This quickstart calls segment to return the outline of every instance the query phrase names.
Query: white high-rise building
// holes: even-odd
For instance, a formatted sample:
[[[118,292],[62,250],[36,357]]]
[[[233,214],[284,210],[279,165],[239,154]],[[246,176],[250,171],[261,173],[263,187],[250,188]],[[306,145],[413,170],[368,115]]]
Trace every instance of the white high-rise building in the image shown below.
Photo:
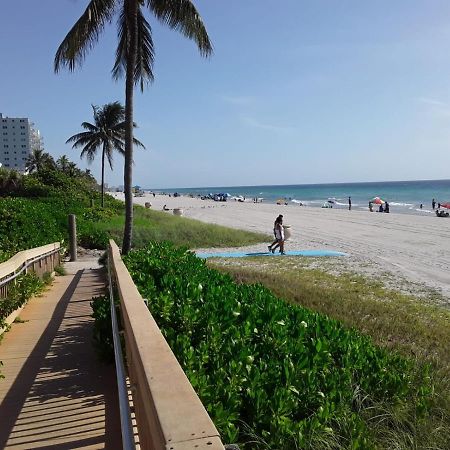
[[[0,162],[3,167],[16,170],[20,172],[24,172],[27,159],[35,145],[35,140],[39,140],[40,146],[42,143],[38,131],[34,129],[28,118],[14,118],[4,117],[0,112]]]

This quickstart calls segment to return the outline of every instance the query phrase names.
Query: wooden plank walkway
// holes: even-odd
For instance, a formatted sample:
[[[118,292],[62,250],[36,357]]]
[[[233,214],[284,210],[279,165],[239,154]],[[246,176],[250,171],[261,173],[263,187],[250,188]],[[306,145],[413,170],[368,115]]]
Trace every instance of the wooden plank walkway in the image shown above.
[[[115,370],[113,365],[106,366],[99,362],[92,345],[91,297],[102,294],[104,287],[104,274],[91,259],[65,265],[68,275],[56,278],[52,288],[41,297],[32,299],[21,313],[20,318],[27,322],[14,324],[0,344],[0,359],[4,365],[2,369],[5,379],[0,380],[0,449],[82,449],[121,449],[121,441]]]

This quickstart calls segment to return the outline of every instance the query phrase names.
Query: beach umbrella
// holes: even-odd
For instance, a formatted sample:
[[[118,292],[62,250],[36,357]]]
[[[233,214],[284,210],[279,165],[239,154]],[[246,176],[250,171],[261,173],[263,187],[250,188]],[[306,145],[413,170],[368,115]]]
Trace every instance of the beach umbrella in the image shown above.
[[[371,202],[378,205],[381,205],[385,203],[385,201],[379,197],[376,197],[372,199]]]
[[[450,202],[444,202],[446,203],[442,203],[441,206],[441,207],[445,208],[450,209]]]

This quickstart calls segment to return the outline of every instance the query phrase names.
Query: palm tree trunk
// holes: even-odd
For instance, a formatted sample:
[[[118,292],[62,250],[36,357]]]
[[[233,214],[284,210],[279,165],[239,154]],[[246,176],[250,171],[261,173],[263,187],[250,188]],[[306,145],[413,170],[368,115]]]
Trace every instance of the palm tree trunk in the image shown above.
[[[104,208],[104,180],[105,162],[105,150],[106,152],[105,145],[103,146],[102,155],[102,166],[101,185],[101,207]]]
[[[126,15],[126,19],[128,23],[130,39],[128,45],[126,75],[126,89],[125,112],[125,150],[124,173],[125,207],[125,222],[122,249],[122,254],[127,254],[131,249],[132,240],[133,218],[132,176],[133,152],[133,104],[134,82],[134,70],[136,58],[137,44],[137,22],[138,4],[137,0],[125,0]]]

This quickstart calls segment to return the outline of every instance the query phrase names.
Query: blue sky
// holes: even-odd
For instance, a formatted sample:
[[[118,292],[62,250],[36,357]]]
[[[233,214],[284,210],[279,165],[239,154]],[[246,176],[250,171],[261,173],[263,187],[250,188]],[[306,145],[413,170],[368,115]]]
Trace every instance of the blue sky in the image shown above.
[[[216,51],[208,61],[200,57],[194,45],[175,32],[161,27],[151,18],[156,46],[155,81],[143,94],[137,91],[135,97],[135,119],[139,126],[135,134],[147,147],[146,151],[137,150],[135,155],[134,182],[148,188],[272,184],[289,184],[449,178],[450,154],[450,2],[446,0],[379,0],[375,2],[355,0],[227,0],[197,0],[196,5],[206,24]],[[2,0],[0,19],[0,111],[5,115],[31,117],[44,137],[46,150],[56,157],[65,154],[84,167],[78,152],[65,143],[67,138],[80,130],[80,122],[92,120],[91,103],[101,105],[115,100],[124,101],[124,82],[113,82],[110,75],[116,43],[115,23],[108,27],[82,67],[74,73],[53,74],[53,58],[58,45],[87,5],[88,0]],[[113,172],[106,173],[109,184],[123,184],[123,159],[117,155]],[[99,175],[99,160],[91,166],[94,174]]]

